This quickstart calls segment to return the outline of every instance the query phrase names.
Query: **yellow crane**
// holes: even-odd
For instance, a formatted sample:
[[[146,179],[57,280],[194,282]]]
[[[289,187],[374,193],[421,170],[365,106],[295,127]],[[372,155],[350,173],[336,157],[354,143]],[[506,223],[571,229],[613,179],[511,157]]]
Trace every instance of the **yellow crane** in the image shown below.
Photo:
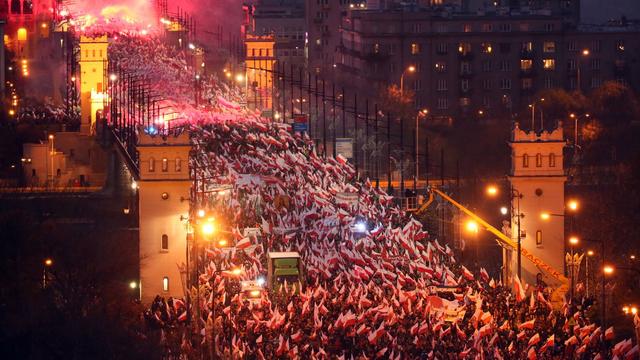
[[[437,188],[429,187],[429,199],[422,204],[420,208],[415,211],[416,216],[424,213],[434,200],[434,195],[437,195],[458,209],[477,222],[481,226],[496,236],[496,241],[500,244],[505,246],[513,250],[517,249],[517,244],[514,240],[507,236],[499,230]],[[555,281],[555,287],[551,294],[551,301],[555,308],[562,305],[564,296],[567,292],[569,287],[569,280],[561,272],[549,265],[522,246],[520,247],[522,257],[529,260],[539,269]]]

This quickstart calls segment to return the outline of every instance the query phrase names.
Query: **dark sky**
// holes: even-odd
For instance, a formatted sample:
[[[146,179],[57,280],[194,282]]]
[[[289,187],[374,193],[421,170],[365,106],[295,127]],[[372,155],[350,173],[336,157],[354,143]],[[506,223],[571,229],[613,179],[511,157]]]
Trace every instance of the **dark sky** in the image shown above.
[[[602,23],[611,18],[619,18],[624,15],[629,19],[640,19],[640,0],[582,0],[582,19],[584,23]]]

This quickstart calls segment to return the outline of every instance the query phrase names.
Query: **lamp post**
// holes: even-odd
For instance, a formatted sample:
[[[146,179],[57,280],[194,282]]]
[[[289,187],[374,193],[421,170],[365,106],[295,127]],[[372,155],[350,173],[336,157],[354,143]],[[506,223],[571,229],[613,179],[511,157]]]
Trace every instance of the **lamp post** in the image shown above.
[[[569,238],[569,242],[571,249],[570,255],[571,257],[571,263],[570,261],[571,269],[571,301],[573,305],[574,294],[575,292],[575,273],[576,275],[575,269],[576,265],[575,256],[574,250],[576,245],[579,243],[579,239],[575,236],[573,236]]]
[[[416,69],[415,66],[411,65],[404,70],[403,71],[400,78],[400,89],[401,97],[403,97],[404,93],[404,76],[406,72],[411,72],[411,73],[415,72]]]
[[[49,159],[50,157],[50,165],[48,171],[50,170],[50,177],[48,176],[49,177],[51,186],[53,185],[53,175],[54,163],[53,165],[54,159],[54,151],[55,153],[54,140],[55,138],[53,134],[50,134],[48,137],[49,140],[51,145],[51,149]]]
[[[521,219],[523,215],[520,211],[520,200],[523,196],[520,192],[511,185],[510,186],[510,199],[512,219],[515,213],[516,219],[517,235],[517,274],[518,278],[521,278],[521,244],[522,240],[521,235]],[[486,192],[488,196],[493,197],[497,196],[499,192],[498,188],[493,185],[486,187]],[[515,204],[513,200],[517,200]]]
[[[603,260],[602,259],[603,266],[602,270],[603,272],[602,279],[601,300],[602,322],[602,328],[606,330],[606,321],[605,292],[605,288],[606,276],[609,275],[613,274],[614,270],[614,268],[613,267],[608,265],[604,265],[604,253],[602,254]]]
[[[578,123],[580,116],[581,115],[577,115],[574,113],[569,114],[570,118],[574,120],[574,145],[577,149],[579,147],[578,142]],[[583,116],[587,118],[589,118],[591,114],[587,113],[586,112]]]
[[[46,288],[47,282],[47,268],[52,266],[53,264],[53,260],[50,258],[46,258],[43,262],[44,266],[43,267],[43,288]]]
[[[582,92],[581,79],[581,57],[578,57],[577,64],[577,87],[579,92]],[[581,53],[582,57],[588,57],[590,53],[589,49],[583,49]]]
[[[535,125],[535,110],[537,101],[534,101],[533,103],[529,105],[529,108],[531,108],[531,131],[534,131]],[[543,124],[543,111],[542,109],[540,110],[541,114],[541,124]],[[545,100],[544,98],[540,98],[539,100],[540,102],[544,102]]]
[[[586,254],[587,254],[587,256],[585,260],[585,275],[586,293],[586,297],[589,298],[589,270],[588,263],[589,265],[589,257],[591,257],[594,255],[594,251],[592,250],[588,250]]]
[[[425,117],[428,113],[428,109],[422,109],[416,114],[415,129],[416,136],[415,139],[415,171],[414,186],[413,190],[417,197],[417,184],[419,177],[419,122],[419,118],[421,115]]]

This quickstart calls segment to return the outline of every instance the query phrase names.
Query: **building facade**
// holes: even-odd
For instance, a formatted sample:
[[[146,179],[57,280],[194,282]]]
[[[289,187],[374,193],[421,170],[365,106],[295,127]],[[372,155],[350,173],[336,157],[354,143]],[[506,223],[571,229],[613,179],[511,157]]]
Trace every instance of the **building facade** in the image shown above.
[[[637,89],[640,84],[640,69],[635,61],[640,45],[638,38],[640,27],[625,23],[603,26],[575,26],[571,20],[561,15],[534,13],[484,13],[477,15],[455,15],[438,13],[430,9],[414,8],[403,8],[388,11],[352,10],[342,20],[342,37],[337,54],[338,79],[358,93],[374,97],[380,88],[399,83],[404,72],[404,88],[413,91],[416,108],[428,108],[433,116],[458,118],[510,116],[535,102],[534,95],[541,90],[555,88],[574,90],[580,87],[585,93],[608,80],[620,81]],[[413,72],[408,71],[409,67],[416,68]]]

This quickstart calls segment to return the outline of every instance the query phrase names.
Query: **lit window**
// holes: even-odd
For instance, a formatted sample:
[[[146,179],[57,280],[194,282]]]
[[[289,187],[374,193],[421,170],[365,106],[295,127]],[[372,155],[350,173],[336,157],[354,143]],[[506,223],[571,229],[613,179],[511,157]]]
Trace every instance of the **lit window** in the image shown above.
[[[436,71],[441,73],[446,72],[446,63],[444,62],[437,62],[435,65],[435,67]]]
[[[464,24],[463,27],[463,32],[467,33],[472,31],[472,27],[471,24]]]
[[[460,43],[458,49],[459,53],[464,54],[462,55],[467,54],[471,52],[471,44],[469,43]]]
[[[555,167],[556,165],[556,155],[553,153],[552,152],[549,156],[549,167]]]
[[[168,170],[168,160],[167,158],[163,158],[162,161],[162,172],[167,172]]]
[[[529,166],[529,156],[528,154],[524,154],[523,157],[523,166],[524,168],[528,168]]]
[[[179,158],[178,157],[175,161],[175,172],[180,172],[181,170],[181,159]]]
[[[542,167],[542,154],[538,153],[537,155],[536,153],[536,167]]]
[[[521,60],[520,62],[520,66],[521,70],[525,71],[526,70],[531,70],[533,63],[533,61],[531,60]]]
[[[543,52],[546,53],[555,53],[555,42],[544,42],[543,45]]]
[[[492,53],[493,48],[492,47],[491,43],[482,43],[481,45],[481,49],[483,53],[489,54]]]
[[[542,246],[542,234],[541,230],[537,230],[536,233],[536,246]]]
[[[412,43],[411,46],[411,53],[412,55],[416,55],[420,53],[420,48],[419,44],[415,43]]]
[[[373,51],[376,55],[377,54],[380,52],[380,47],[378,43],[377,43],[376,44],[375,43],[373,47]]]
[[[163,277],[163,291],[168,292],[169,290],[169,278],[167,277]]]
[[[155,159],[152,157],[150,157],[149,160],[149,172],[154,172],[155,170]]]
[[[544,59],[543,62],[543,66],[545,70],[554,70],[555,68],[555,59]]]
[[[522,51],[525,52],[532,52],[533,50],[533,43],[531,42],[523,42],[521,48]]]

